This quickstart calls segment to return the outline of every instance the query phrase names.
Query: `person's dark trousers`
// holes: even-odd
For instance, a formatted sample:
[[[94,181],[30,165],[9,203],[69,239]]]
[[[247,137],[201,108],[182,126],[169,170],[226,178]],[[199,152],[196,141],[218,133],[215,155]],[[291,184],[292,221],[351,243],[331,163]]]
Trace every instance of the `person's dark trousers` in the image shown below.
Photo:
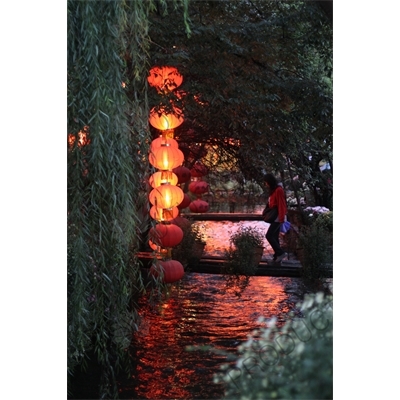
[[[283,254],[285,252],[281,249],[279,241],[280,226],[280,223],[278,222],[275,222],[271,223],[266,234],[266,238],[269,243],[274,251],[274,252],[277,257]]]

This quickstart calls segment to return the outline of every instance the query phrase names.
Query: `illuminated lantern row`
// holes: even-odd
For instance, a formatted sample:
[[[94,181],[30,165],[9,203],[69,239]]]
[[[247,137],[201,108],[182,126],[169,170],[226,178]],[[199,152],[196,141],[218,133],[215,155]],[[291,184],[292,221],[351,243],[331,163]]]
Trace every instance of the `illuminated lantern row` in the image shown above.
[[[176,185],[186,179],[190,179],[190,171],[181,170],[184,159],[183,153],[179,148],[177,141],[173,138],[174,134],[173,130],[182,124],[184,120],[181,110],[172,106],[172,112],[162,108],[150,110],[149,123],[161,132],[161,136],[152,141],[150,148],[149,161],[152,166],[158,170],[148,179],[152,188],[149,194],[149,200],[152,205],[149,215],[158,223],[149,231],[149,245],[163,261],[158,261],[152,265],[150,272],[157,277],[161,276],[164,283],[171,283],[181,279],[185,273],[181,262],[171,259],[171,249],[179,244],[183,238],[183,231],[181,227],[171,222],[179,216],[180,209],[178,208],[186,198],[181,188]],[[148,78],[149,84],[157,89],[160,93],[176,89],[182,82],[183,78],[174,67],[153,67]],[[185,177],[189,172],[189,178]]]

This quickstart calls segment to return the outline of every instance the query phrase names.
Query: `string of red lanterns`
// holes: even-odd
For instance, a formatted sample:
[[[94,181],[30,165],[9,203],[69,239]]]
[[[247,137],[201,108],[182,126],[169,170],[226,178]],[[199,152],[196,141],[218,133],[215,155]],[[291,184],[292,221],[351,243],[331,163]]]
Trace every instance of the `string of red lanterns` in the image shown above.
[[[200,213],[209,211],[209,205],[201,196],[209,191],[209,184],[202,179],[208,172],[206,167],[201,162],[196,162],[191,170],[183,166],[184,156],[177,142],[174,138],[174,130],[184,122],[184,116],[182,110],[174,106],[170,109],[159,107],[154,107],[150,110],[149,123],[161,132],[160,136],[152,141],[150,148],[149,159],[150,165],[159,170],[148,179],[152,188],[149,194],[149,200],[152,205],[150,215],[157,223],[150,231],[149,245],[157,254],[158,261],[152,265],[150,272],[155,276],[163,276],[164,283],[171,283],[182,278],[184,274],[183,265],[178,261],[171,259],[171,249],[180,243],[183,238],[183,231],[177,222],[182,209],[189,207],[191,212]],[[150,86],[155,87],[160,94],[175,90],[183,83],[183,77],[175,67],[163,66],[151,68],[147,79]],[[197,198],[192,201],[190,196],[177,186],[190,181],[188,190]]]
[[[150,273],[157,277],[161,275],[164,283],[172,283],[184,277],[184,267],[179,261],[171,259],[171,250],[183,240],[183,230],[177,225],[170,222],[180,215],[178,206],[185,200],[185,195],[178,185],[179,179],[183,179],[172,171],[181,167],[185,158],[174,137],[174,130],[184,122],[183,112],[174,106],[173,112],[167,112],[164,108],[158,109],[154,108],[150,110],[149,123],[161,132],[160,136],[152,141],[150,148],[149,161],[152,166],[158,170],[149,179],[152,189],[149,195],[149,200],[152,205],[150,215],[158,223],[149,231],[149,245],[158,254],[157,261],[150,267]],[[175,67],[153,67],[147,81],[160,92],[175,90],[184,80]]]

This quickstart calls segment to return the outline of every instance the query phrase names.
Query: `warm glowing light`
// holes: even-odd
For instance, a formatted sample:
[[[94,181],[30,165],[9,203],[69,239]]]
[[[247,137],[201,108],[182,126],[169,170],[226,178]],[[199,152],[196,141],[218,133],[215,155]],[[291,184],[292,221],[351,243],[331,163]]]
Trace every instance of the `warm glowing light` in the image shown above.
[[[147,79],[150,85],[151,86],[155,87],[159,90],[164,90],[166,89],[170,91],[175,89],[181,85],[183,81],[183,76],[178,72],[177,68],[168,66],[163,66],[161,67],[154,67],[149,71],[149,75]]]
[[[176,218],[179,214],[179,210],[178,207],[174,207],[171,209],[165,209],[159,208],[155,206],[152,206],[150,210],[150,216],[158,222],[167,221],[171,221]]]
[[[77,135],[73,134],[72,133],[68,135],[68,144],[70,148],[74,145],[76,139],[76,135],[78,137],[78,141],[77,143],[78,147],[81,147],[86,145],[90,143],[90,141],[88,138],[89,128],[90,127],[86,126],[81,130],[79,131]]]
[[[155,173],[149,178],[149,182],[152,187],[155,188],[167,183],[171,184],[172,185],[177,185],[178,181],[178,176],[174,173],[171,171],[159,171]]]
[[[160,147],[155,149],[154,152],[149,153],[149,161],[151,165],[160,170],[171,170],[177,167],[182,164],[184,160],[184,156],[181,150],[167,145],[161,145]]]
[[[149,195],[149,199],[151,204],[159,208],[168,209],[177,206],[181,203],[184,198],[184,194],[181,188],[177,186],[172,185],[168,184],[164,184],[152,190]]]
[[[171,147],[178,148],[179,147],[178,143],[175,139],[161,136],[160,137],[155,139],[151,142],[150,149],[151,152],[154,152],[155,150],[163,145],[166,145]]]
[[[184,121],[183,115],[180,109],[174,107],[174,113],[164,112],[161,109],[161,112],[157,112],[155,108],[153,107],[150,112],[149,123],[155,128],[161,130],[167,130],[174,129],[181,125]]]

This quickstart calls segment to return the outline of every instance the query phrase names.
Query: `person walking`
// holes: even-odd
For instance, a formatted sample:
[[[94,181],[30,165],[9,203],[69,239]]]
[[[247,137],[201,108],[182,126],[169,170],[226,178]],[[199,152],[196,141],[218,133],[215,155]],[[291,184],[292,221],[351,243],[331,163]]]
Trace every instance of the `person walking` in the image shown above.
[[[273,174],[265,174],[264,180],[269,190],[268,207],[272,208],[276,207],[278,211],[278,216],[275,221],[270,223],[270,225],[266,234],[266,238],[269,243],[274,251],[273,260],[276,262],[280,262],[287,257],[287,253],[280,247],[279,236],[281,224],[282,224],[286,221],[287,207],[285,193],[283,188],[277,180]]]

